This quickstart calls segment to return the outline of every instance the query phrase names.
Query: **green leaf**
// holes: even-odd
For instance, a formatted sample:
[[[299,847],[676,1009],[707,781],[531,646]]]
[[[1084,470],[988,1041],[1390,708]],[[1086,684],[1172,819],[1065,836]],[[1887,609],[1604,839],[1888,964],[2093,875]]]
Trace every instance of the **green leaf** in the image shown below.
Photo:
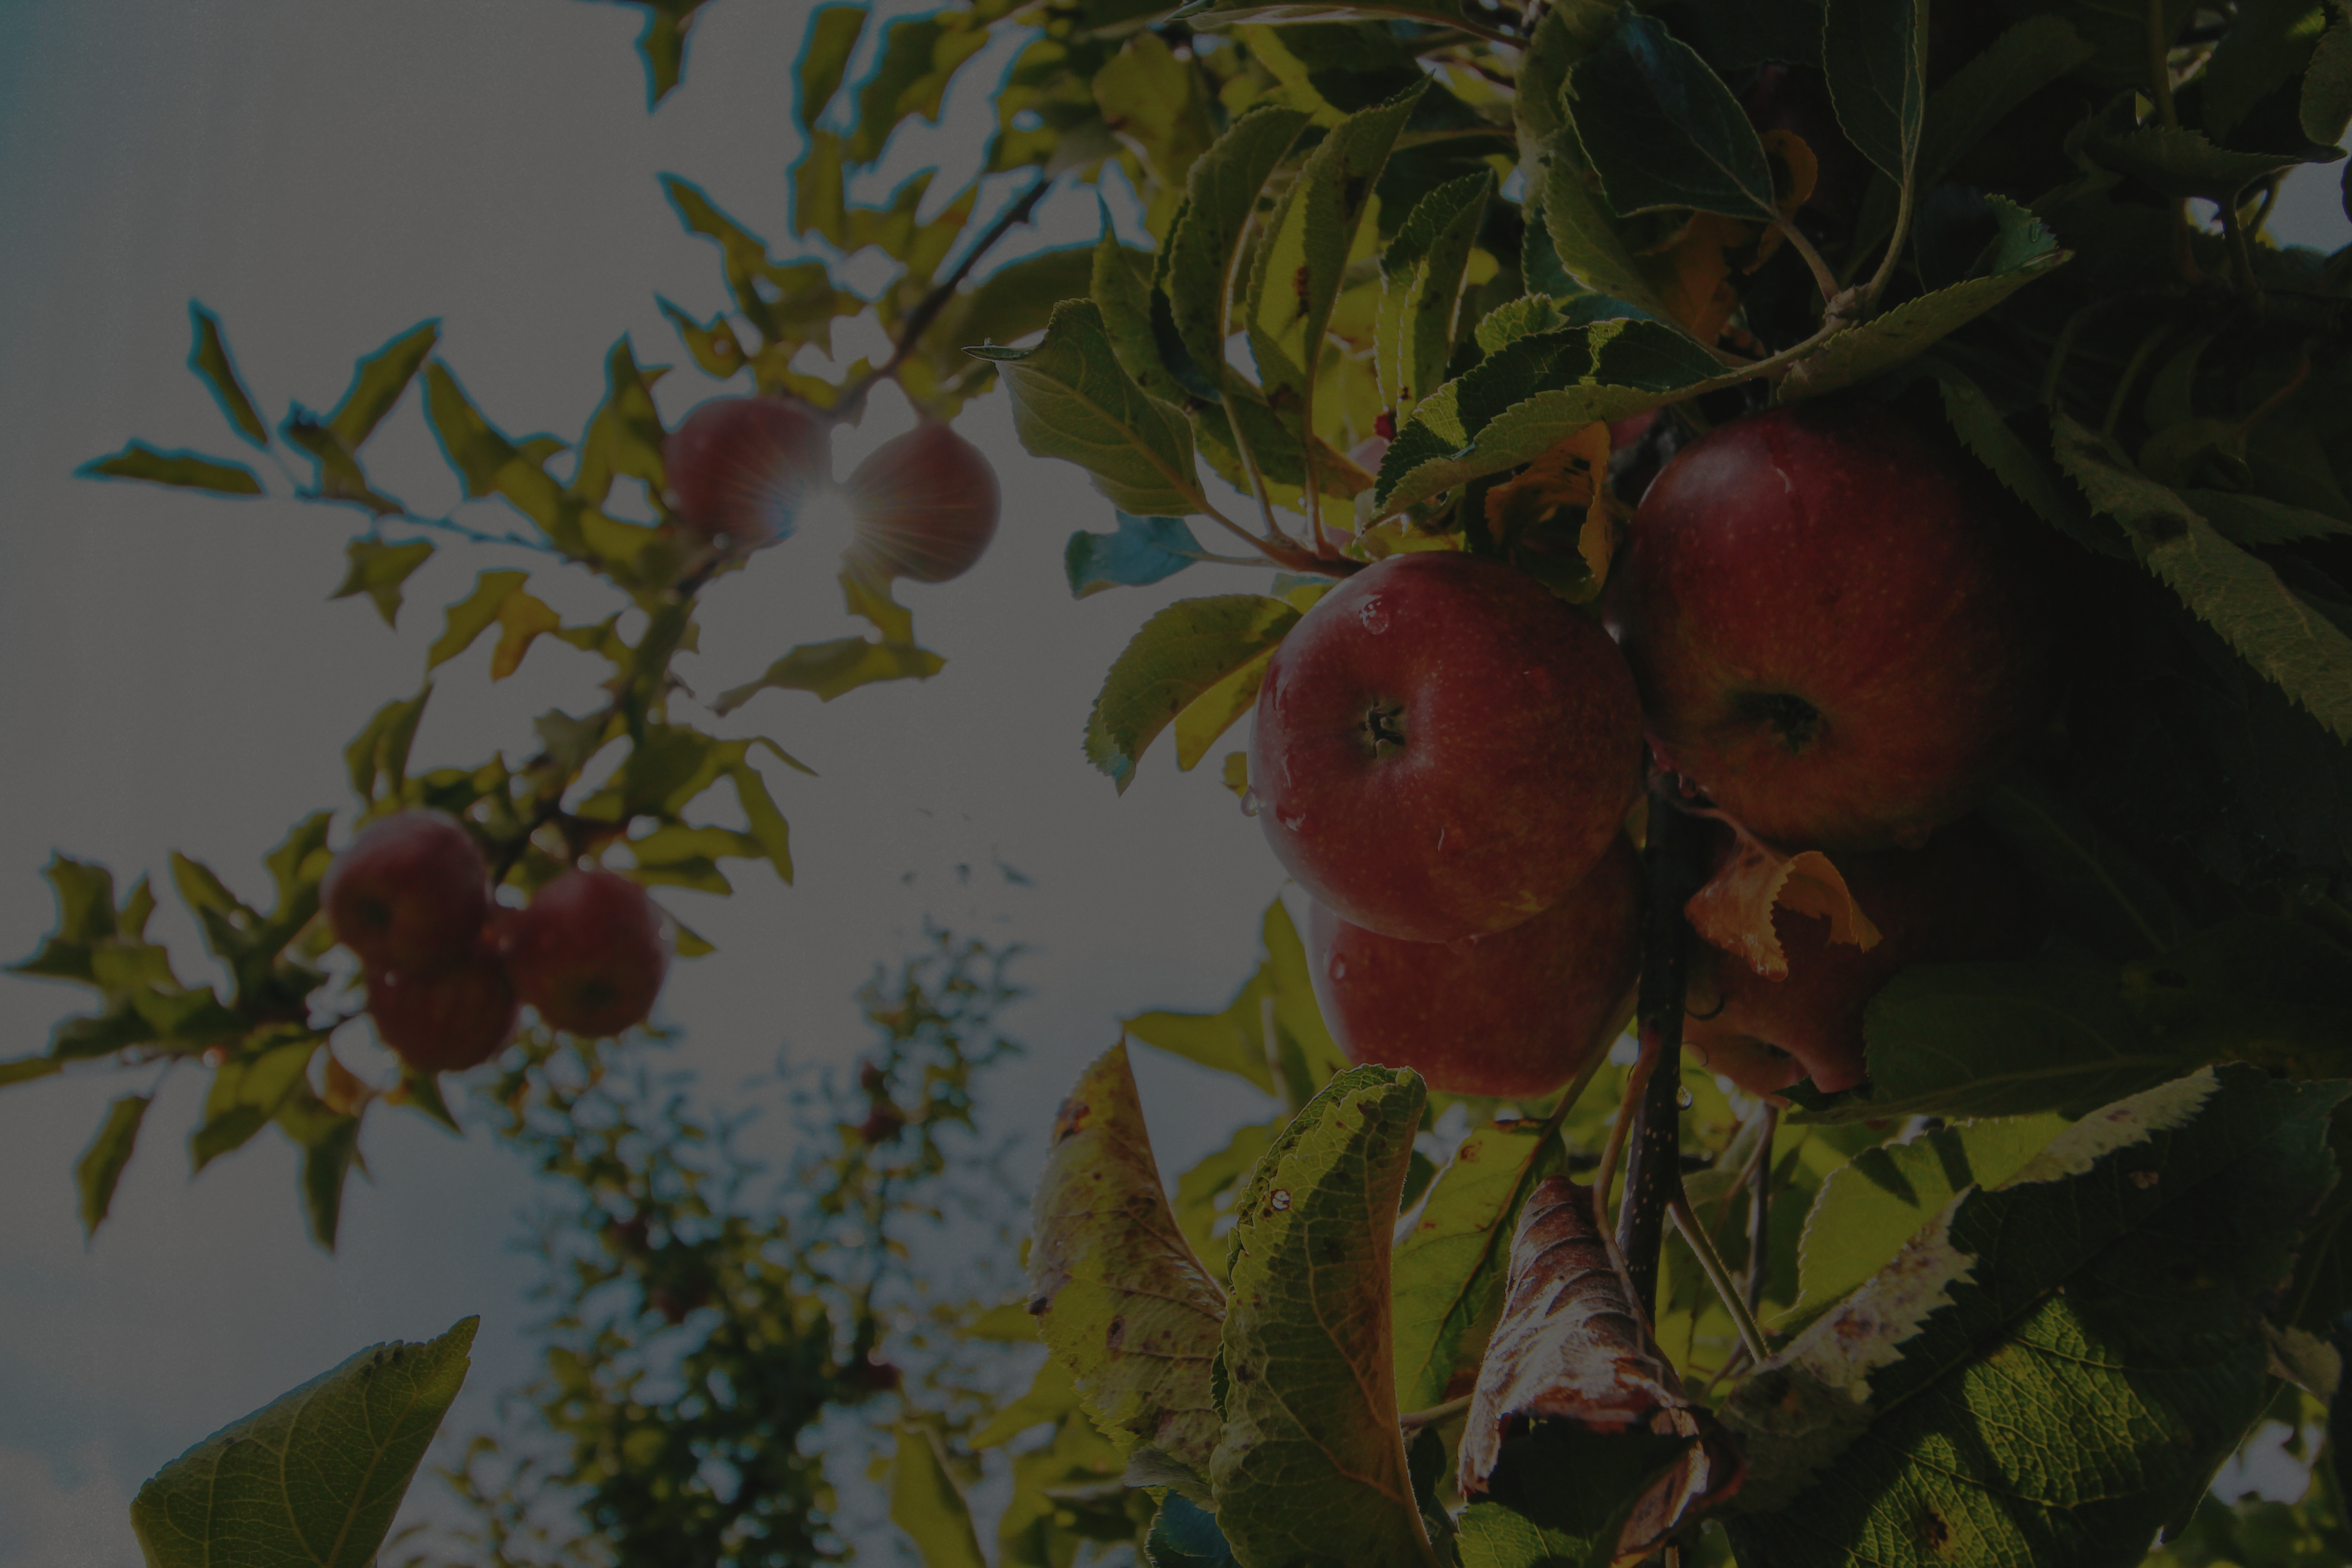
[[[1241,1568],[1211,1512],[1176,1493],[1167,1495],[1153,1521],[1145,1548],[1151,1568]]]
[[[360,1117],[334,1111],[310,1092],[306,1083],[280,1107],[273,1120],[302,1152],[299,1183],[306,1217],[312,1238],[321,1249],[332,1254],[338,1236],[341,1203],[348,1173],[356,1160]]]
[[[381,349],[357,362],[352,384],[328,416],[326,426],[344,448],[356,451],[396,403],[437,341],[439,322],[436,318],[421,323],[386,342]]]
[[[75,1163],[74,1175],[86,1237],[91,1237],[108,1215],[115,1188],[131,1155],[142,1121],[152,1097],[135,1094],[115,1098],[92,1141]]]
[[[83,862],[55,853],[40,874],[49,883],[58,910],[56,925],[33,955],[9,967],[9,973],[98,984],[91,949],[123,933],[113,894],[111,871],[100,864]]]
[[[2032,875],[2063,936],[2110,959],[2126,960],[2168,952],[2188,934],[2187,915],[2165,886],[2100,823],[2034,773],[2020,768],[2008,774],[1982,805],[1980,813]]]
[[[1927,346],[2001,303],[2020,289],[2065,262],[2071,257],[2031,212],[1999,195],[1986,197],[1999,222],[1999,232],[1978,264],[1976,275],[1916,298],[1866,321],[1832,335],[1817,352],[1798,362],[1784,379],[1780,395],[1784,402],[1834,390],[1882,374],[1918,354]]]
[[[715,713],[729,713],[764,689],[810,690],[825,703],[858,687],[875,682],[904,679],[927,679],[944,668],[945,658],[914,646],[851,637],[816,644],[801,645],[772,663],[759,679],[719,693],[711,705]]]
[[[1176,335],[1201,373],[1220,386],[1226,378],[1225,343],[1234,253],[1266,182],[1311,118],[1304,111],[1262,104],[1240,115],[1188,172],[1186,201],[1166,244],[1163,283]]]
[[[1826,1178],[1808,1212],[1800,1253],[1798,1300],[1774,1328],[1780,1333],[1806,1325],[1893,1260],[1905,1243],[1937,1215],[1955,1195],[1973,1186],[1997,1187],[2070,1125],[2053,1112],[2027,1117],[1963,1121],[1935,1130],[1909,1142],[1888,1143],[1862,1151]]]
[[[2118,975],[2111,969],[2016,963],[1915,965],[1898,973],[1869,1003],[1864,1017],[1870,1098],[1819,1118],[1826,1121],[1921,1113],[1950,1118],[2024,1115],[2055,1109],[2076,1114],[2188,1071],[2207,1058],[2179,1043],[2155,1037],[2125,1000]]]
[[[331,428],[299,405],[294,406],[279,429],[290,443],[314,459],[312,486],[301,492],[305,497],[358,504],[378,519],[405,510],[402,502],[374,489],[368,482],[361,463]]]
[[[436,1340],[421,1344],[394,1342],[371,1347],[194,1447],[145,1482],[131,1505],[131,1524],[150,1568],[218,1568],[231,1562],[255,1568],[315,1564],[321,1568],[368,1568],[388,1531],[405,1490],[469,1367],[467,1353],[479,1320],[467,1317]]]
[[[306,1034],[233,1055],[215,1069],[203,1108],[203,1120],[189,1142],[194,1170],[199,1173],[211,1161],[243,1145],[274,1119],[282,1105],[299,1089],[307,1088],[307,1067],[321,1043],[321,1037]]]
[[[967,1439],[967,1447],[975,1453],[1007,1443],[1043,1424],[1081,1408],[1076,1390],[1066,1365],[1049,1353],[1040,1365],[1028,1390],[1010,1403],[998,1405],[986,1422]],[[1024,1330],[1029,1322],[1024,1309],[1022,1313]]]
[[[862,163],[877,160],[898,124],[909,115],[919,115],[937,125],[948,83],[961,64],[986,45],[991,35],[984,23],[967,14],[953,11],[891,21],[884,29],[879,63],[857,90],[856,123],[846,143],[850,161]]]
[[[353,540],[345,548],[350,563],[344,582],[330,597],[337,599],[366,594],[387,626],[396,626],[396,616],[402,604],[402,584],[433,553],[434,546],[423,539],[393,545],[371,537]]]
[[[796,68],[798,120],[803,130],[813,130],[839,89],[851,54],[863,32],[867,8],[862,5],[828,5],[818,7],[811,16]]]
[[[1858,151],[1899,187],[1911,181],[1920,145],[1927,102],[1926,73],[1928,36],[1928,0],[1829,0],[1824,8],[1822,62],[1838,121]]]
[[[508,568],[478,572],[475,587],[467,597],[446,608],[444,630],[427,651],[428,671],[464,653],[484,631],[499,621],[503,605],[528,579],[530,574]]]
[[[2288,153],[2241,151],[2217,146],[2199,131],[2155,126],[2138,129],[2119,136],[2092,135],[2084,140],[2083,151],[2092,161],[2168,197],[2200,197],[2228,204],[2253,182],[2305,163],[2331,163],[2344,158],[2344,150],[2331,146]]]
[[[1224,1147],[1208,1154],[1178,1179],[1173,1212],[1196,1256],[1213,1265],[1224,1258],[1224,1242],[1215,1227],[1230,1215],[1240,1189],[1281,1122],[1249,1123],[1236,1130]]]
[[[397,794],[404,782],[407,756],[423,711],[433,691],[429,683],[414,698],[392,701],[381,707],[345,749],[344,755],[353,790],[362,802],[373,804],[383,794]],[[379,780],[385,787],[378,792]]]
[[[1032,1308],[1052,1352],[1068,1366],[1086,1406],[1097,1421],[1129,1435],[1187,1472],[1205,1471],[1220,1426],[1211,1398],[1210,1363],[1217,1350],[1225,1297],[1191,1251],[1167,1204],[1123,1044],[1100,1058],[1082,1075],[1057,1116],[1036,1197],[1029,1271]]]
[[[2313,540],[2352,535],[2352,524],[2326,513],[2255,495],[2204,489],[2190,489],[2179,492],[2186,502],[2232,543],[2250,550]]]
[[[889,1469],[889,1517],[914,1545],[923,1568],[987,1568],[966,1503],[949,1472],[933,1429],[920,1422],[901,1421],[895,1429],[896,1444]]]
[[[119,453],[85,462],[75,470],[77,477],[129,479],[228,495],[260,495],[266,492],[257,477],[246,466],[184,450],[163,451],[134,439]]]
[[[2069,486],[2043,454],[2012,429],[1976,383],[1957,368],[1931,355],[1926,366],[1937,380],[1948,422],[1969,450],[2000,482],[2051,526],[2086,549],[2114,557],[2127,554],[2126,547],[2109,531],[2094,525],[2077,492]]]
[[[457,472],[468,500],[498,493],[530,519],[559,552],[576,560],[598,559],[581,529],[581,509],[543,469],[544,457],[536,458],[507,439],[478,412],[445,363],[435,359],[425,366],[425,409],[428,422],[449,466]]]
[[[595,508],[604,505],[617,477],[634,478],[645,484],[649,493],[659,495],[667,481],[663,461],[665,432],[650,390],[662,373],[639,369],[626,336],[609,348],[606,357],[606,394],[584,428],[573,477],[565,488],[568,494]],[[739,365],[730,365],[723,374],[731,374]],[[725,342],[735,342],[730,330]]]
[[[1745,1439],[1750,1469],[1730,1530],[1742,1562],[1810,1562],[1866,1539],[1888,1565],[1969,1561],[2133,1564],[2158,1527],[2202,1493],[2215,1466],[2271,1401],[2260,1309],[2289,1266],[2302,1219],[2336,1177],[2325,1135],[2345,1084],[2297,1085],[2237,1068],[2207,1070],[2149,1090],[2073,1126],[2000,1184],[1959,1195],[1878,1273],[1742,1384],[1724,1414]]]
[[[1425,88],[1427,79],[1417,79],[1412,87],[1382,103],[1348,117],[1310,152],[1269,222],[1254,253],[1243,321],[1265,397],[1287,425],[1306,434],[1304,413],[1309,403],[1331,313],[1357,235],[1395,140]]]
[[[1777,216],[1773,176],[1760,140],[1732,92],[1699,56],[1654,18],[1630,12],[1604,45],[1577,61],[1570,73],[1569,111],[1589,166],[1599,174],[1607,202],[1620,216],[1661,209],[1691,208],[1769,224]]]
[[[2230,542],[2175,492],[2143,475],[2112,442],[2061,412],[2053,416],[2056,458],[2097,510],[2120,523],[2143,565],[2168,584],[2252,667],[2277,685],[2339,740],[2352,740],[2352,637],[2289,590],[2269,565]]]
[[[2340,142],[2352,121],[2352,16],[2340,15],[2328,26],[2317,43],[2305,76],[2299,93],[2299,121],[2304,135],[2316,146],[2330,146]]]
[[[1044,340],[1033,349],[976,348],[967,352],[998,364],[1013,401],[1016,433],[1029,453],[1075,461],[1092,474],[1097,488],[1119,509],[1139,515],[1189,516],[1207,510],[1195,471],[1191,426],[1180,412],[1144,393],[1118,363],[1111,348],[1098,306],[1077,299],[1055,306]]]
[[[51,1054],[0,1060],[0,1089],[59,1073],[64,1066],[64,1058]]]
[[[1452,180],[1429,192],[1414,206],[1381,258],[1383,287],[1376,330],[1375,351],[1382,389],[1394,414],[1402,419],[1418,400],[1443,384],[1456,336],[1455,315],[1465,269],[1496,184],[1490,171]]]
[[[1396,1408],[1390,1295],[1390,1237],[1425,1096],[1417,1076],[1360,1067],[1335,1077],[1266,1152],[1238,1205],[1232,1241],[1232,1294],[1221,1343],[1224,1425],[1209,1466],[1219,1525],[1239,1559],[1260,1568],[1343,1563],[1356,1568],[1433,1568],[1435,1562],[1409,1479]]]
[[[704,0],[624,0],[643,6],[647,17],[635,47],[646,68],[648,85],[648,109],[650,112],[681,81],[688,32]]]
[[[1133,780],[1136,763],[1153,738],[1182,711],[1233,674],[1277,645],[1297,620],[1299,612],[1284,601],[1253,595],[1227,595],[1181,601],[1155,614],[1139,631],[1109,670],[1088,720],[1085,746],[1088,760],[1115,781],[1121,794]]]
[[[1391,1262],[1396,1396],[1400,1407],[1408,1411],[1433,1406],[1448,1397],[1459,1372],[1475,1366],[1503,1307],[1509,1266],[1509,1243],[1520,1206],[1536,1183],[1559,1167],[1565,1150],[1558,1138],[1538,1137],[1542,1123],[1527,1120],[1480,1126],[1470,1134],[1438,1177],[1411,1231],[1398,1246]]]
[[[1073,598],[1082,598],[1115,586],[1147,584],[1161,581],[1193,564],[1203,553],[1198,540],[1181,518],[1139,517],[1116,510],[1117,529],[1108,535],[1081,531],[1072,533],[1064,553],[1066,573]]]
[[[727,772],[749,826],[751,840],[771,863],[782,881],[790,886],[793,876],[787,824],[772,799],[760,773],[747,761],[738,761],[729,765]]]
[[[1381,462],[1376,495],[1380,514],[1386,516],[1475,478],[1527,464],[1585,426],[1659,406],[1707,385],[1721,371],[1720,364],[1685,335],[1655,321],[1622,318],[1518,337],[1424,400],[1400,429]]]
[[[189,306],[194,339],[187,364],[205,384],[226,418],[244,438],[257,447],[267,448],[269,441],[266,426],[245,387],[227,348],[217,317],[194,300]]]

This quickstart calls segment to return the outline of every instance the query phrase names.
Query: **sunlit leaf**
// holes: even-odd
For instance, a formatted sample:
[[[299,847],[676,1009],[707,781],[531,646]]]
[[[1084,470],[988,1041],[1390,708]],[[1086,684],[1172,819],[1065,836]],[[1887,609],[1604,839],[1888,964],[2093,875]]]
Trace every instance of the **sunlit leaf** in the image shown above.
[[[74,1175],[86,1237],[92,1236],[108,1215],[115,1189],[132,1152],[141,1124],[152,1097],[134,1094],[116,1098],[92,1141],[75,1163]]]
[[[1685,910],[1696,933],[1769,979],[1785,979],[1790,970],[1777,928],[1776,910],[1784,907],[1795,914],[1822,917],[1829,922],[1828,940],[1866,950],[1877,943],[1880,935],[1828,857],[1816,849],[1787,856],[1737,829],[1705,886],[1688,900]]]
[[[246,466],[184,450],[166,452],[133,439],[119,453],[86,462],[75,470],[78,477],[129,479],[228,495],[259,495],[266,492],[257,477]]]
[[[1052,1352],[1072,1370],[1078,1392],[1096,1418],[1131,1436],[1189,1472],[1205,1471],[1221,1424],[1212,1405],[1210,1367],[1225,1309],[1224,1295],[1193,1256],[1166,1201],[1123,1044],[1089,1067],[1060,1110],[1036,1197],[1030,1260],[1031,1304]]]
[[[996,363],[1013,400],[1016,433],[1032,455],[1066,458],[1088,469],[1100,491],[1118,509],[1139,515],[1192,516],[1207,507],[1195,473],[1192,428],[1180,412],[1143,392],[1119,363],[1111,348],[1100,310],[1089,300],[1075,300],[1056,305],[1043,341],[1032,349],[977,347],[968,352]]]
[[[338,599],[366,594],[387,626],[396,626],[396,616],[402,603],[402,586],[407,578],[432,555],[435,547],[427,541],[418,540],[393,545],[370,537],[352,541],[345,549],[350,564],[344,581],[330,597]]]
[[[352,382],[324,423],[344,448],[356,452],[398,400],[437,341],[439,323],[437,319],[426,321],[387,342],[381,349],[357,362]]]
[[[189,308],[194,337],[187,364],[205,384],[223,413],[242,437],[258,447],[268,447],[268,429],[243,384],[225,342],[217,316],[193,300]]]
[[[838,90],[851,55],[862,33],[868,9],[863,5],[828,5],[818,7],[810,17],[796,69],[798,119],[803,130],[813,129]]]
[[[927,679],[945,668],[945,658],[916,647],[853,637],[801,646],[773,662],[759,679],[722,692],[711,702],[714,712],[730,713],[760,691],[770,689],[807,690],[828,702],[850,690],[873,682],[904,679]]]
[[[1088,760],[1115,781],[1121,794],[1133,780],[1136,763],[1156,735],[1193,703],[1277,645],[1298,618],[1298,612],[1286,602],[1252,595],[1230,595],[1181,601],[1157,613],[1140,628],[1108,672],[1088,721],[1085,744]]]
[[[1390,1292],[1390,1238],[1425,1095],[1417,1076],[1360,1067],[1337,1076],[1269,1147],[1238,1204],[1230,1245],[1232,1292],[1220,1350],[1223,1426],[1210,1466],[1218,1524],[1240,1560],[1254,1563],[1347,1563],[1352,1568],[1429,1568],[1432,1552],[1408,1476],[1395,1400]]]
[[[1187,178],[1187,201],[1167,243],[1165,289],[1176,335],[1195,365],[1212,381],[1224,374],[1228,302],[1234,252],[1267,180],[1311,117],[1303,111],[1262,104],[1241,115],[1192,168]]]
[[[315,1564],[321,1568],[368,1568],[388,1531],[403,1497],[470,1364],[467,1356],[478,1320],[467,1317],[434,1342],[375,1345],[207,1438],[157,1472],[141,1489],[130,1510],[134,1531],[151,1568],[219,1568],[223,1563]]]

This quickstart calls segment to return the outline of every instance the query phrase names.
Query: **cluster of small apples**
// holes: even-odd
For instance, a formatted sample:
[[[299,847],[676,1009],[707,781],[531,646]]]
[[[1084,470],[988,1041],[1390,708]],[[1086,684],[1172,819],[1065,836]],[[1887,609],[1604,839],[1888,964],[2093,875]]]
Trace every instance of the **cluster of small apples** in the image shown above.
[[[1536,1097],[1564,1085],[1623,1027],[1637,975],[1640,876],[1623,828],[1648,764],[1678,783],[1680,796],[1785,851],[1829,851],[1883,939],[1868,950],[1830,943],[1827,920],[1777,910],[1788,974],[1768,979],[1726,953],[1703,965],[1686,1037],[1715,1068],[1758,1093],[1779,1092],[1808,1076],[1824,1091],[1863,1080],[1863,1008],[1903,964],[2021,956],[2041,942],[2042,918],[2031,880],[1972,813],[1999,771],[2052,711],[2063,679],[2057,599],[2031,521],[1952,441],[1878,404],[1832,399],[1783,407],[1730,422],[1677,455],[1643,497],[1595,622],[1497,561],[1450,552],[1394,555],[1353,575],[1304,616],[1270,663],[1257,705],[1248,776],[1271,847],[1318,905],[1309,922],[1311,971],[1327,1023],[1351,1060],[1416,1068],[1438,1089],[1507,1098]]]
[[[526,1003],[551,1027],[586,1037],[615,1035],[647,1017],[666,977],[670,948],[660,911],[640,886],[601,868],[566,871],[541,887],[524,909],[508,909],[494,900],[487,865],[474,838],[457,820],[441,811],[404,810],[373,823],[333,862],[321,887],[321,901],[336,940],[357,954],[364,969],[368,1013],[382,1041],[414,1069],[429,1072],[465,1070],[490,1058],[512,1037]]]
[[[664,461],[670,508],[679,525],[719,556],[735,554],[778,542],[793,533],[808,501],[833,488],[829,424],[804,405],[787,398],[736,395],[710,399],[694,408],[664,442]],[[960,576],[976,563],[995,535],[1001,509],[1001,489],[986,456],[944,424],[929,420],[880,446],[839,487],[856,528],[846,563],[867,576],[940,583]]]

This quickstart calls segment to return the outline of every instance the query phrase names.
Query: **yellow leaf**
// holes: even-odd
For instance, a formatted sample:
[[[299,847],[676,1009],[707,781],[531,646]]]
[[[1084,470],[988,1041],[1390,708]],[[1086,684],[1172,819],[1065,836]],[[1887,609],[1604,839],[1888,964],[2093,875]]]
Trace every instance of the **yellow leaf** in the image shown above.
[[[1694,927],[1706,941],[1746,962],[1757,973],[1774,979],[1786,978],[1790,968],[1774,924],[1774,907],[1783,905],[1795,913],[1824,917],[1830,923],[1829,940],[1868,950],[1880,941],[1880,933],[1854,900],[1840,872],[1823,853],[1811,850],[1785,857],[1732,824],[1736,837],[1710,880],[1689,901],[1685,910]]]

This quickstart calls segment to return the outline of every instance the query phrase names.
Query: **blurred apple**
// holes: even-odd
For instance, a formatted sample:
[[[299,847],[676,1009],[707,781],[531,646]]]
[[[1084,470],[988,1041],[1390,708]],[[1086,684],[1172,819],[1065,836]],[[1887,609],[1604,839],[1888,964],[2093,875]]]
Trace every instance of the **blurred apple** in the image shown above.
[[[944,424],[927,421],[913,430],[882,444],[857,467],[843,488],[856,529],[849,552],[852,564],[880,574],[926,583],[946,582],[965,573],[978,561],[994,536],[1001,510],[1001,490],[994,470],[983,453]]]
[[[669,949],[659,909],[639,885],[613,871],[596,868],[567,872],[541,888],[528,905],[507,921],[505,958],[516,989],[551,1027],[590,1037],[616,1035],[646,1018],[666,978]]]
[[[792,533],[806,499],[830,483],[830,439],[826,425],[799,403],[778,397],[729,396],[709,399],[693,409],[664,442],[664,466],[670,505],[681,526],[716,550],[735,552],[772,542]]]
[[[456,818],[442,812],[420,809],[399,812],[366,826],[331,864],[320,886],[320,900],[336,939],[371,968],[419,975],[457,966],[476,952],[492,910],[486,863],[473,837]]]
[[[486,944],[455,967],[418,975],[396,971],[369,970],[367,977],[368,1012],[380,1039],[412,1068],[427,1073],[466,1070],[492,1058],[511,1038],[519,1019],[519,1000],[497,952]]]

